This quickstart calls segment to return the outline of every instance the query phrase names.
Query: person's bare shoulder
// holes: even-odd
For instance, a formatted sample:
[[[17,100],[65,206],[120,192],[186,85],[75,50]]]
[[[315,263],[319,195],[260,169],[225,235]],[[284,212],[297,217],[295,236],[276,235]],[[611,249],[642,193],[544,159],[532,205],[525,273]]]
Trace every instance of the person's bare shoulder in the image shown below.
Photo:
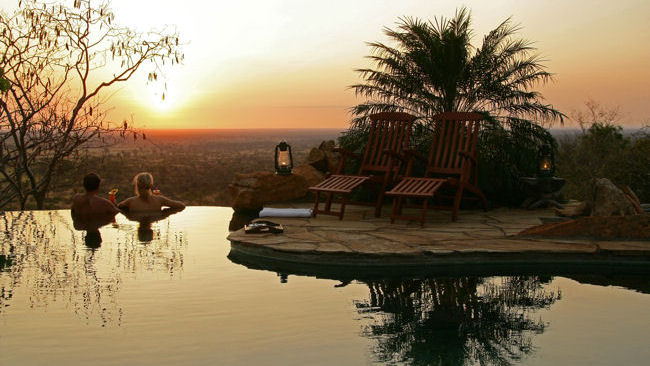
[[[171,208],[174,209],[183,209],[185,208],[185,204],[183,202],[170,199],[166,197],[161,195],[162,196],[157,196],[160,201],[162,206],[166,206]]]
[[[94,197],[93,204],[96,208],[97,206],[97,211],[104,213],[108,213],[115,214],[119,212],[119,210],[113,203],[106,199],[101,197]]]
[[[79,211],[80,209],[87,208],[86,206],[88,206],[88,202],[85,195],[81,194],[77,194],[72,198],[71,209],[73,211]]]
[[[85,195],[80,194],[76,194],[72,199],[72,205],[79,204],[82,200],[84,196]]]
[[[124,208],[129,208],[129,206],[131,202],[134,198],[135,197],[130,197],[122,201],[117,204],[117,207],[121,209]]]

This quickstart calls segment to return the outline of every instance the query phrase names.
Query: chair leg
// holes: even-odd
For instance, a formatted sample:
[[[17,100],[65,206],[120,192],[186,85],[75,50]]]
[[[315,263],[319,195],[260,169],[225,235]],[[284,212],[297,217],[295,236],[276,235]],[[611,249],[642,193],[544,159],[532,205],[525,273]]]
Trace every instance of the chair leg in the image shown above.
[[[319,204],[320,192],[316,191],[315,194],[315,202],[314,207],[312,212],[312,216],[315,218],[317,216],[318,208]]]
[[[487,201],[485,195],[480,190],[476,190],[478,191],[476,192],[480,198],[483,206],[484,211],[487,212],[488,210]]]
[[[342,220],[343,218],[344,212],[348,197],[347,195],[344,195],[342,199],[341,204],[339,215],[339,220]]]
[[[421,226],[424,226],[426,218],[426,216],[428,205],[428,198],[425,198],[423,204],[421,218]]]
[[[403,215],[402,214],[403,197],[397,197],[397,202],[398,204],[396,214],[399,216]]]
[[[479,197],[483,206],[484,211],[487,212],[488,209],[486,197],[480,189],[473,185],[469,185],[465,188],[467,189]]]
[[[397,217],[397,210],[399,197],[395,197],[393,200],[391,214],[391,218],[390,223],[393,224],[394,224],[395,220],[396,215]]]
[[[379,191],[379,195],[375,210],[375,217],[380,217],[381,215],[381,211],[385,192],[386,192],[388,185],[389,182],[388,173],[387,174],[384,178],[384,180],[381,187]]]
[[[381,216],[381,212],[383,201],[384,194],[383,193],[383,189],[380,194],[379,192],[379,195],[376,206],[375,207],[375,211],[374,216],[378,218],[379,217]]]
[[[462,196],[463,190],[463,185],[459,186],[455,196],[453,209],[452,214],[452,221],[457,221],[458,217],[458,212]]]
[[[331,205],[332,201],[333,195],[332,193],[326,193],[326,197],[325,210],[326,212],[330,212]]]

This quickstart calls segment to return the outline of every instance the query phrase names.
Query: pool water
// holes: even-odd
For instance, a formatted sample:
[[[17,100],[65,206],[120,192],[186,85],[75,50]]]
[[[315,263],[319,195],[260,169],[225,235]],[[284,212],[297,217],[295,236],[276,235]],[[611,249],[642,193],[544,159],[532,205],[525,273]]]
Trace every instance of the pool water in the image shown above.
[[[213,207],[191,207],[182,212],[149,221],[135,222],[118,214],[116,221],[99,228],[99,234],[76,229],[68,211],[0,212],[0,365],[427,365],[647,365],[650,358],[650,280],[647,271],[593,268],[580,274],[556,273],[552,270],[521,274],[487,270],[465,276],[461,268],[448,273],[368,274],[304,267],[296,269],[280,264],[259,263],[231,252],[227,238],[232,209]]]

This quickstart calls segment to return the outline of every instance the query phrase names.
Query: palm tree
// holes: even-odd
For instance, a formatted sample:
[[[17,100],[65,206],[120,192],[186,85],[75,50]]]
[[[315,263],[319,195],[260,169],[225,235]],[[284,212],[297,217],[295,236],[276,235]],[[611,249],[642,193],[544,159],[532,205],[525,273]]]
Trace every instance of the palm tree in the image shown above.
[[[488,122],[484,124],[480,137],[479,185],[490,201],[516,205],[526,197],[519,183],[519,177],[535,174],[537,149],[541,145],[557,145],[554,139],[543,126],[558,121],[563,122],[565,115],[546,103],[540,93],[532,88],[550,81],[552,76],[546,69],[531,42],[514,37],[520,27],[512,24],[510,17],[485,35],[481,46],[477,48],[471,45],[472,36],[470,11],[463,7],[451,19],[435,18],[430,22],[408,17],[400,18],[397,29],[385,28],[384,32],[394,44],[390,45],[379,42],[368,43],[373,52],[368,57],[374,64],[374,68],[357,69],[364,82],[351,86],[358,97],[365,97],[365,101],[351,108],[353,117],[351,128],[339,138],[342,146],[354,151],[364,144],[367,128],[366,123],[368,114],[386,111],[403,111],[419,117],[413,133],[414,147],[422,152],[428,148],[432,130],[431,117],[439,113],[449,111],[480,112],[488,115]]]
[[[378,42],[369,43],[373,53],[369,58],[375,63],[375,68],[357,69],[365,82],[351,86],[357,95],[365,97],[366,101],[352,108],[353,124],[362,124],[368,114],[398,110],[407,112],[422,118],[424,122],[437,113],[449,111],[475,111],[484,112],[505,123],[533,118],[543,122],[558,120],[563,121],[564,115],[548,104],[544,103],[541,95],[531,88],[539,83],[545,83],[550,80],[551,74],[545,70],[540,57],[534,53],[535,49],[530,41],[513,38],[519,27],[512,24],[509,18],[484,36],[482,46],[475,49],[471,44],[472,35],[470,12],[465,8],[460,8],[452,19],[436,18],[432,21],[424,21],[411,17],[400,18],[397,30],[385,28],[384,33],[397,44],[393,46]]]

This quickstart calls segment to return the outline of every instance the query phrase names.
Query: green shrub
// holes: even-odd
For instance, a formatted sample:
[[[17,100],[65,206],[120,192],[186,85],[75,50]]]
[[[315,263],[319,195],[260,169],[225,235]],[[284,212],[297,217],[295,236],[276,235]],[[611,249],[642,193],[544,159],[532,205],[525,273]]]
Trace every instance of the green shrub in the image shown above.
[[[543,145],[549,145],[555,148],[558,144],[548,130],[536,124],[521,120],[513,120],[505,127],[499,123],[489,121],[484,126],[479,137],[479,186],[492,204],[512,206],[518,206],[526,197],[526,192],[520,181],[520,177],[532,177],[537,173],[538,157],[538,150]]]
[[[650,134],[645,130],[628,137],[623,135],[622,127],[616,125],[611,122],[593,122],[589,128],[583,129],[582,133],[561,139],[557,156],[557,175],[567,179],[563,192],[566,197],[582,200],[589,199],[593,189],[594,178],[608,178],[617,184],[627,185],[634,191],[642,202],[650,202]]]

